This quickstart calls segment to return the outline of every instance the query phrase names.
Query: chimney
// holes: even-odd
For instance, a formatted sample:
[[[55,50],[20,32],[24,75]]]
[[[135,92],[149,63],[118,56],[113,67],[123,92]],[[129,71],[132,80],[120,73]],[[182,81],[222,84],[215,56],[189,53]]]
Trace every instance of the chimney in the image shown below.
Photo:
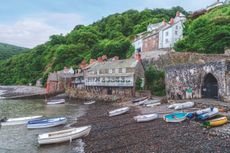
[[[175,19],[171,18],[169,23],[171,24],[169,25],[173,25],[174,24],[174,20]]]
[[[68,70],[70,70],[66,67],[64,67],[64,73],[68,73]]]
[[[136,53],[135,57],[136,61],[140,62],[141,60],[141,54],[140,53]]]
[[[103,62],[103,61],[102,57],[98,57],[97,60],[99,63]]]
[[[112,60],[116,60],[114,61],[119,60],[119,57],[118,56],[114,56]]]
[[[163,19],[162,24],[164,27],[166,24],[166,23],[165,19]]]
[[[176,17],[179,17],[180,16],[180,12],[178,10],[176,13]]]
[[[95,59],[90,59],[90,64],[93,64],[95,61]]]

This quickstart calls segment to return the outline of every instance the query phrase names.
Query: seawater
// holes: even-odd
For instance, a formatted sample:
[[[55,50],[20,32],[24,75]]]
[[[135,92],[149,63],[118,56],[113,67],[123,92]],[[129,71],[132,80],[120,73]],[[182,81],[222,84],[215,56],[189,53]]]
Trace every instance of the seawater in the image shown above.
[[[82,139],[73,140],[72,143],[65,143],[49,145],[39,146],[37,140],[38,134],[60,130],[71,127],[71,124],[76,123],[78,117],[82,116],[86,113],[87,109],[86,105],[77,104],[70,101],[63,105],[52,105],[54,106],[46,105],[43,100],[0,100],[0,118],[6,117],[9,118],[21,117],[41,115],[48,117],[53,117],[64,116],[68,118],[68,122],[65,126],[61,126],[52,128],[28,130],[25,125],[9,126],[4,126],[0,128],[0,153],[83,153],[85,144]]]

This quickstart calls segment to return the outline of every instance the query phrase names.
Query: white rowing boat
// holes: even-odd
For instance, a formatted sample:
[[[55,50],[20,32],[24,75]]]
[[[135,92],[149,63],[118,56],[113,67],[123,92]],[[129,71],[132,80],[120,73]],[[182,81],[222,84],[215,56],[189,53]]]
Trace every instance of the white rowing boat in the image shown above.
[[[70,141],[70,142],[75,139],[87,136],[90,132],[91,128],[91,126],[85,126],[83,127],[73,128],[65,130],[64,130],[53,132],[41,134],[38,137],[38,143],[41,144],[48,144],[59,143],[63,142]]]
[[[64,104],[65,103],[65,99],[53,99],[55,100],[51,100],[47,102],[47,105],[53,105],[60,104]]]
[[[193,107],[195,105],[194,102],[184,102],[186,103],[182,103],[174,108],[176,109],[174,110],[179,110]]]
[[[148,103],[148,99],[146,99],[135,103],[136,107],[138,105],[142,105],[146,103],[147,101]]]
[[[27,124],[27,123],[29,120],[41,118],[43,116],[30,116],[32,117],[27,117],[15,118],[11,118],[2,120],[1,123],[2,126],[15,125]]]
[[[84,102],[84,105],[90,105],[95,103],[97,101],[91,101],[87,102]]]
[[[122,108],[116,109],[112,111],[109,112],[109,115],[110,117],[120,115],[125,113],[129,111],[131,109],[128,107],[124,107]]]
[[[155,114],[151,114],[143,115],[135,116],[134,119],[136,122],[146,122],[154,120],[158,118],[160,116],[158,114],[154,113]]]
[[[157,106],[162,104],[159,102],[158,103],[148,104],[144,106],[148,107],[152,107]]]

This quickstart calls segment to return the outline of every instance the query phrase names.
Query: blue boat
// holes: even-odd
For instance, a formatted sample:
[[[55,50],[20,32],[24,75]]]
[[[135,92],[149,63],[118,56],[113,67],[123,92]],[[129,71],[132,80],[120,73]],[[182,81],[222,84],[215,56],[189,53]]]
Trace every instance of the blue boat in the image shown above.
[[[59,117],[55,118],[47,118],[32,120],[28,121],[27,126],[28,129],[46,128],[53,127],[65,124],[67,121],[68,120],[64,117]]]
[[[210,112],[199,115],[197,117],[198,120],[203,120],[201,121],[206,120],[213,117],[219,113],[219,112],[218,108],[211,108],[211,111]]]
[[[179,112],[175,112],[177,113],[168,114],[163,116],[163,119],[167,122],[174,122],[172,123],[180,122],[184,121],[187,117],[187,113]]]

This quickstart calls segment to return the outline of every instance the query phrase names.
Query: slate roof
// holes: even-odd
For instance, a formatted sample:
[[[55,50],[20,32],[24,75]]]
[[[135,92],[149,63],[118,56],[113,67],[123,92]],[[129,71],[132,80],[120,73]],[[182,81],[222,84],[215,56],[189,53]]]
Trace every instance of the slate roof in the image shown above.
[[[91,67],[89,70],[93,70],[108,69],[124,68],[132,68],[136,67],[136,66],[138,62],[134,59],[126,59],[124,60],[112,60],[99,63],[99,62],[92,66]]]

